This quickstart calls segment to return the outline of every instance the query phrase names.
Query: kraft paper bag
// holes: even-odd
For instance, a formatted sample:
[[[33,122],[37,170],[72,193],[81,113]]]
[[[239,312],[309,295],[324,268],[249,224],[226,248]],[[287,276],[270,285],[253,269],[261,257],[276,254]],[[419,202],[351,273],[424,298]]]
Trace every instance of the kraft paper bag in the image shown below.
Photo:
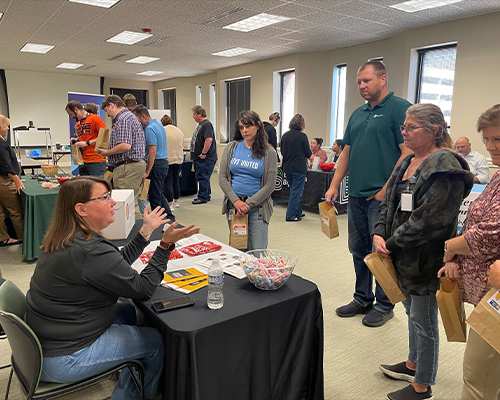
[[[74,165],[82,165],[84,164],[81,151],[80,150],[76,145],[71,145],[71,150],[73,162]]]
[[[406,298],[399,288],[396,272],[391,260],[381,257],[376,253],[368,254],[364,259],[364,261],[387,296],[393,305],[395,304],[406,299]]]
[[[230,223],[229,246],[238,249],[246,249],[248,245],[248,213],[241,217],[239,217],[235,214],[232,214]]]
[[[339,231],[336,216],[336,210],[334,206],[329,204],[326,202],[322,202],[318,204],[321,223],[321,227],[322,231],[328,238],[332,239],[339,236]]]
[[[107,170],[108,171],[105,171],[104,175],[104,179],[109,182],[111,182],[111,181],[113,177],[113,173],[111,171]]]
[[[441,287],[436,293],[436,297],[441,317],[447,337],[448,342],[466,342],[466,335],[465,312],[464,306],[459,297],[458,285],[448,282],[446,278],[441,278]]]
[[[500,291],[494,288],[488,292],[478,304],[470,315],[466,322],[475,331],[500,354]]]
[[[105,128],[100,128],[96,142],[95,147],[96,148],[108,149],[109,147],[110,138],[109,129]]]
[[[141,200],[147,200],[147,198],[149,190],[150,183],[150,179],[145,179],[139,188],[139,197],[137,197]]]

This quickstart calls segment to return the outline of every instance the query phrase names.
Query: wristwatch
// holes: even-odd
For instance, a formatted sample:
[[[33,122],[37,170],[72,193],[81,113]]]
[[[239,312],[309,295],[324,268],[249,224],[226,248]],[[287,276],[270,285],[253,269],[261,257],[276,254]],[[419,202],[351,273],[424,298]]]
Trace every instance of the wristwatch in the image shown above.
[[[171,242],[172,243],[166,242],[165,243],[162,239],[160,242],[160,247],[161,247],[171,252],[175,249],[175,243]]]
[[[87,146],[90,146],[90,140],[87,140],[86,142]]]
[[[206,157],[207,153],[201,153],[201,155],[205,155]]]

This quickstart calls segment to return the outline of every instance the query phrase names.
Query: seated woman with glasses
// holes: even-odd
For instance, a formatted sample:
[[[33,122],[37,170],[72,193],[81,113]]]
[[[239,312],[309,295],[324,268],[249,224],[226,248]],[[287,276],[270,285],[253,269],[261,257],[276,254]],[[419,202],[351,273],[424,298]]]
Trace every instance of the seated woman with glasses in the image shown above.
[[[162,209],[158,207],[150,213],[146,207],[140,232],[125,246],[120,250],[102,235],[102,230],[115,221],[113,207],[116,203],[111,197],[111,186],[106,180],[89,176],[70,180],[61,186],[51,222],[41,247],[42,251],[32,278],[27,296],[27,307],[26,321],[39,338],[44,355],[41,382],[72,382],[88,377],[128,360],[139,359],[145,366],[145,398],[159,398],[157,392],[159,380],[163,366],[163,351],[161,334],[153,328],[135,326],[135,321],[127,320],[125,315],[118,312],[117,301],[120,296],[135,299],[147,299],[151,297],[162,280],[170,254],[178,240],[200,231],[192,225],[181,229],[175,229],[176,221],[164,231],[162,239],[144,270],[140,274],[130,267],[149,243],[149,237],[154,230],[168,221]],[[127,369],[120,373],[111,398],[137,400],[138,393]]]
[[[433,397],[431,388],[435,383],[438,364],[439,344],[438,310],[436,296],[440,283],[437,273],[442,266],[442,249],[445,241],[456,235],[459,207],[472,188],[474,176],[470,173],[467,162],[458,154],[451,150],[452,142],[447,130],[447,124],[439,107],[431,104],[416,104],[407,109],[405,122],[401,128],[405,146],[413,151],[398,164],[388,182],[385,198],[379,208],[379,217],[374,228],[373,243],[379,256],[392,258],[397,275],[399,286],[406,298],[403,302],[408,318],[409,354],[406,360],[393,365],[381,365],[380,369],[390,377],[411,382],[411,384],[398,391],[388,394],[388,400],[429,399]]]

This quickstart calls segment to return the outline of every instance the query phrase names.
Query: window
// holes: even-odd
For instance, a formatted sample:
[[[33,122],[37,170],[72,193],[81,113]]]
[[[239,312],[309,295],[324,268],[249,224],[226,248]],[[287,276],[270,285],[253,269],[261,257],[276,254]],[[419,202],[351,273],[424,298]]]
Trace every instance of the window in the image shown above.
[[[148,91],[146,90],[129,89],[119,88],[110,88],[110,94],[114,94],[120,96],[122,99],[124,95],[129,93],[135,96],[137,104],[141,104],[147,107],[148,107]]]
[[[163,90],[163,109],[169,109],[171,113],[171,118],[173,122],[173,124],[177,126],[176,113],[176,89],[166,89],[168,90]]]
[[[344,64],[335,66],[333,73],[332,86],[331,118],[330,129],[330,147],[336,139],[342,139],[344,131],[345,104],[346,98],[346,72],[347,66]]]
[[[215,83],[211,83],[209,87],[209,96],[210,120],[215,128],[216,124],[216,96]]]
[[[225,141],[228,142],[231,140],[234,130],[235,122],[240,111],[246,110],[250,109],[250,78],[226,81],[226,135]]]
[[[295,98],[295,69],[290,71],[286,71],[280,72],[280,112],[281,120],[278,126],[278,142],[280,141],[281,137],[288,129],[290,121],[295,114],[294,102]]]
[[[201,85],[197,85],[196,88],[196,105],[202,105],[202,100],[201,89],[202,89]]]
[[[440,107],[449,126],[451,123],[451,114],[455,67],[456,53],[456,44],[449,46],[444,46],[427,49],[422,49],[418,51],[418,63],[417,86],[415,103],[429,103],[434,104]]]

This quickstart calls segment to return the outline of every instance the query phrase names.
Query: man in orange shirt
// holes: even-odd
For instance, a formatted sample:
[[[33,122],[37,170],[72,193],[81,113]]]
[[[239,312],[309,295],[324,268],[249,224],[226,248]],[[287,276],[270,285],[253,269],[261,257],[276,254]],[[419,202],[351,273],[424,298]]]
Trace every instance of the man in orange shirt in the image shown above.
[[[75,144],[82,152],[82,156],[84,165],[79,166],[80,175],[91,175],[100,177],[104,176],[106,164],[106,159],[95,151],[95,145],[100,128],[106,128],[105,124],[100,116],[88,113],[83,107],[79,101],[73,100],[67,103],[66,110],[69,116],[77,121],[75,126],[76,130],[77,140]]]

